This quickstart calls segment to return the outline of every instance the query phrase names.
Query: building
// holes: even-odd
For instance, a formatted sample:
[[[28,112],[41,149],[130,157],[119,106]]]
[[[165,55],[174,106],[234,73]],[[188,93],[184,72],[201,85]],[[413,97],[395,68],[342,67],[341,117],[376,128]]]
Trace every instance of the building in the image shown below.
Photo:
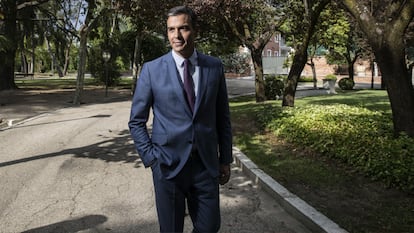
[[[262,57],[287,57],[291,51],[291,47],[289,47],[285,45],[285,41],[281,35],[280,33],[275,33],[271,38],[264,48],[262,53]]]
[[[288,46],[286,46],[285,41],[281,35],[281,34],[277,32],[271,38],[264,48],[262,53],[263,63],[263,70],[264,74],[287,74],[290,70],[286,67],[284,67],[285,62],[287,59],[292,48]]]

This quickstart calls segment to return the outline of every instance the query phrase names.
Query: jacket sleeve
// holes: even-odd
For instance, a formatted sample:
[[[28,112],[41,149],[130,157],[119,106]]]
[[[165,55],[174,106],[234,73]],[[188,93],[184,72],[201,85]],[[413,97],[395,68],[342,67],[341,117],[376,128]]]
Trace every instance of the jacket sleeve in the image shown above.
[[[156,156],[154,156],[154,149],[148,131],[147,124],[153,100],[151,85],[151,79],[149,70],[147,65],[145,63],[138,80],[132,101],[129,123],[128,124],[133,141],[138,152],[145,167],[148,167],[152,165],[156,159]]]
[[[218,95],[216,107],[217,109],[216,114],[217,112],[217,127],[219,147],[219,156],[220,164],[229,164],[233,162],[232,149],[232,135],[230,114],[229,107],[228,96],[223,67],[221,64],[220,81]]]

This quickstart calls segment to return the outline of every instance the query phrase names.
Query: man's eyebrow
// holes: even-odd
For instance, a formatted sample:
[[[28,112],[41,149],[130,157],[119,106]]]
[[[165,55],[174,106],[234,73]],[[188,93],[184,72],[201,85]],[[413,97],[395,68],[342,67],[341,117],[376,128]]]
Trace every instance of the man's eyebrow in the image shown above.
[[[179,28],[177,29],[188,28],[192,27],[188,24],[183,24],[185,25],[173,26],[167,26],[167,29],[172,29]]]

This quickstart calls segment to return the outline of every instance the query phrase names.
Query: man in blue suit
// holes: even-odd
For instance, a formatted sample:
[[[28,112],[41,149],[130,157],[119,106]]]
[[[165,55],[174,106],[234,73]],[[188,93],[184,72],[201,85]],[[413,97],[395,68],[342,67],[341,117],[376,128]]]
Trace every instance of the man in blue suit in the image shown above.
[[[185,209],[186,204],[193,224],[193,232],[218,232],[220,227],[219,184],[223,185],[228,182],[230,175],[230,165],[233,161],[232,152],[232,136],[227,91],[222,63],[219,59],[199,53],[195,48],[197,17],[190,8],[183,6],[172,8],[168,13],[167,24],[167,32],[172,51],[155,60],[144,64],[138,81],[132,103],[129,128],[137,150],[145,167],[151,167],[152,171],[158,217],[161,232],[183,232]],[[153,115],[152,132],[146,127],[150,114],[151,109]]]

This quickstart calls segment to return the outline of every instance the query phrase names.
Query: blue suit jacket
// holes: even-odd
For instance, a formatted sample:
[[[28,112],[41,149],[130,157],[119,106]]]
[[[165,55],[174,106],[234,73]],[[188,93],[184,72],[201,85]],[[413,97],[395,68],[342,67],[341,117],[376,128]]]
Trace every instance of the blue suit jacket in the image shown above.
[[[219,164],[228,164],[233,161],[232,152],[232,137],[227,90],[222,63],[219,59],[198,53],[198,64],[200,68],[199,87],[193,114],[186,101],[182,82],[178,72],[171,52],[159,58],[144,64],[138,80],[132,103],[129,128],[137,150],[142,160],[143,164],[147,167],[156,161],[160,165],[163,175],[168,179],[176,176],[185,164],[191,153],[195,140],[199,155],[206,168],[213,177],[217,177],[219,173]],[[153,113],[152,133],[146,126],[151,108]]]

